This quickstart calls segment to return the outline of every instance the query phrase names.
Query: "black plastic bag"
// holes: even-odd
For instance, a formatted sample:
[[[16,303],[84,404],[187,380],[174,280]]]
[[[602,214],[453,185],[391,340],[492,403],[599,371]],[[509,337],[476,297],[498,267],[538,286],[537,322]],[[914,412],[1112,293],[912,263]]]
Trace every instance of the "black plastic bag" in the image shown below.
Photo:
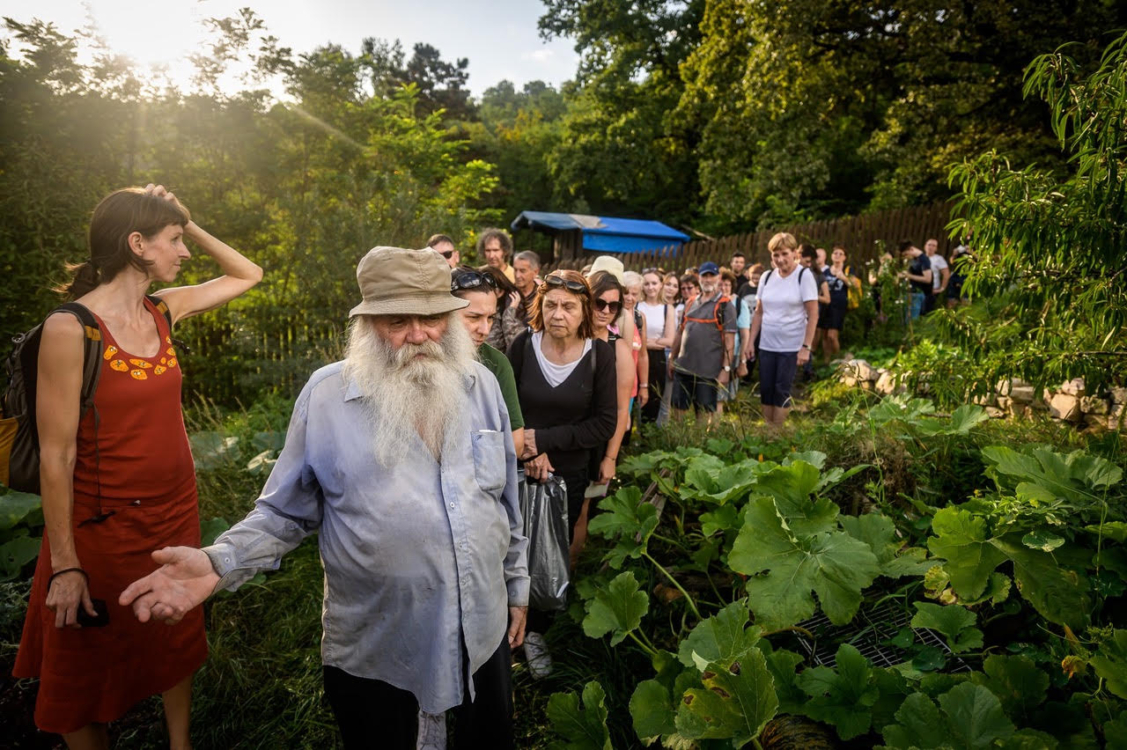
[[[529,607],[543,611],[557,611],[566,608],[570,558],[566,483],[561,477],[551,476],[543,483],[530,482],[525,479],[522,471],[520,481],[520,506],[524,524],[524,533],[528,540],[528,566],[530,578]]]

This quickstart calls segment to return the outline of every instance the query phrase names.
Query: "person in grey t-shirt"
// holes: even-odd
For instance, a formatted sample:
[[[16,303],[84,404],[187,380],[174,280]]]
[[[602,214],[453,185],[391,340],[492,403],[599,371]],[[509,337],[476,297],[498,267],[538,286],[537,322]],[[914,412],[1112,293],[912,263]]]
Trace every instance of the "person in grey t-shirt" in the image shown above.
[[[720,291],[719,267],[714,262],[704,262],[699,269],[700,294],[686,303],[679,334],[675,335],[668,367],[668,374],[673,380],[672,407],[682,416],[690,407],[708,413],[710,423],[717,408],[718,392],[721,387],[727,388],[735,364],[734,351],[737,321],[735,307]]]

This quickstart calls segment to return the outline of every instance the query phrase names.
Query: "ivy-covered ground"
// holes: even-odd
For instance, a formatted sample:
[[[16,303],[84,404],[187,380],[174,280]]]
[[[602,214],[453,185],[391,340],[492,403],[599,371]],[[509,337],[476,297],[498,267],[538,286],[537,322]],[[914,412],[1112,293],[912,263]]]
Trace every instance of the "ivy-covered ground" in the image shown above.
[[[927,400],[878,400],[870,394],[825,384],[812,390],[780,439],[766,440],[753,403],[743,398],[710,434],[688,424],[643,433],[621,466],[616,492],[603,501],[574,582],[571,604],[547,635],[556,664],[551,677],[535,682],[519,660],[514,673],[518,746],[526,748],[817,748],[1090,748],[1127,746],[1127,630],[1122,630],[1127,573],[1124,453],[1119,435],[1089,436],[1057,423],[989,421],[977,406],[938,415]],[[192,730],[198,747],[323,748],[338,742],[322,693],[319,658],[321,571],[314,540],[307,540],[271,575],[207,605],[211,657],[197,678]],[[215,534],[248,510],[280,445],[290,408],[285,400],[268,400],[236,415],[196,408],[189,423],[198,460],[205,533]],[[34,685],[0,678],[0,719],[7,747],[55,747],[55,739],[34,734],[30,719]],[[18,639],[30,568],[0,586],[0,668],[8,675]],[[159,705],[150,700],[113,728],[118,748],[154,747],[162,740]],[[6,536],[39,534],[33,512],[2,515]]]

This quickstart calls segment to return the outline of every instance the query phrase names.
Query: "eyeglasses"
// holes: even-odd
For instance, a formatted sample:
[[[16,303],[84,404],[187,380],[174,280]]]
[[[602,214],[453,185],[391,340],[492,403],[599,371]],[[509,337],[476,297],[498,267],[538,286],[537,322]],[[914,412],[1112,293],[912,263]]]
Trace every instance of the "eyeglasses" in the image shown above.
[[[598,298],[594,300],[597,310],[601,312],[605,311],[609,308],[611,314],[616,316],[621,309],[622,303],[618,301],[608,301]]]
[[[589,289],[581,282],[565,279],[562,277],[554,275],[549,275],[543,282],[548,286],[554,288],[565,288],[570,291],[576,293],[586,293]]]
[[[440,253],[444,259],[449,260],[458,250],[451,250],[449,251],[444,251]]]
[[[452,277],[451,286],[451,292],[475,289],[484,285],[496,290],[496,281],[491,275],[475,271],[470,272],[468,271],[456,274]]]

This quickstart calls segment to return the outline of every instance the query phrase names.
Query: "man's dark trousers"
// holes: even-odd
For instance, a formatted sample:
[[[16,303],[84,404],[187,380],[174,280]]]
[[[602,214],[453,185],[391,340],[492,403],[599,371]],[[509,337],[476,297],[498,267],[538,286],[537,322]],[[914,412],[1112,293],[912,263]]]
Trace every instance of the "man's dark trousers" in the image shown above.
[[[419,706],[413,694],[382,681],[357,677],[331,666],[324,666],[325,693],[338,724],[346,750],[368,750],[374,748],[393,750],[414,750],[416,746]],[[470,750],[474,748],[494,748],[508,750],[513,748],[511,669],[510,664],[511,655],[506,634],[494,655],[473,674],[476,699],[471,703],[467,689],[463,704],[454,709],[454,750]]]

